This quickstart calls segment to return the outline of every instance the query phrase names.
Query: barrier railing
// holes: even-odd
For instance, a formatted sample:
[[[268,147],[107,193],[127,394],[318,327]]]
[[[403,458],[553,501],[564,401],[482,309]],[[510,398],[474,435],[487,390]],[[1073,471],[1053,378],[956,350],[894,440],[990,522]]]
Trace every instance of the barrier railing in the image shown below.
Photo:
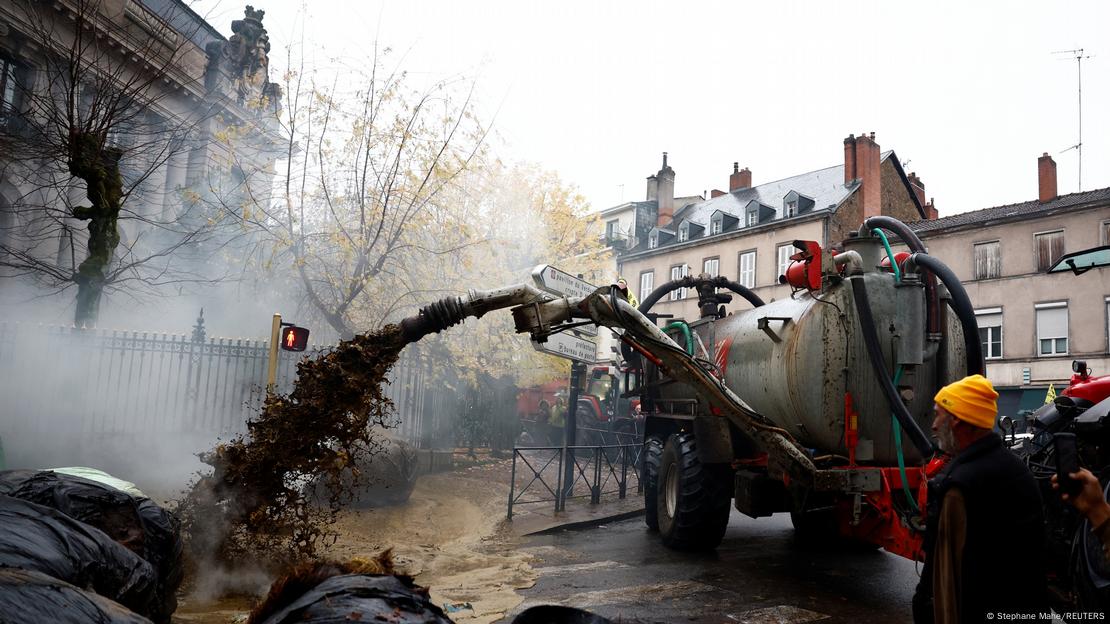
[[[632,478],[638,495],[642,490],[639,471],[642,444],[634,443],[588,446],[551,446],[514,448],[507,517],[512,520],[514,506],[553,502],[555,511],[565,511],[567,499],[589,498],[591,504],[599,504],[604,494],[616,494],[620,500],[626,498]],[[571,466],[571,479],[565,483],[566,466]],[[518,474],[522,476],[523,486],[518,488]],[[586,486],[584,490],[576,487],[581,485]],[[525,500],[530,493],[533,497]]]

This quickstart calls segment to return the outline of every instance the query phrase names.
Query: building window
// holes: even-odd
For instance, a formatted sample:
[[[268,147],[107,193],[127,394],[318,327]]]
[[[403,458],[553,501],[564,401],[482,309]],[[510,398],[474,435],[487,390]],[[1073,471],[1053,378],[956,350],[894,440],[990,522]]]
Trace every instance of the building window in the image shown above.
[[[797,201],[786,201],[786,206],[785,217],[791,217],[797,215]]]
[[[681,228],[678,234],[678,238],[679,242],[686,242],[689,238],[689,228]]]
[[[716,257],[703,260],[703,273],[716,278],[719,274],[719,258]]]
[[[747,213],[746,222],[747,226],[752,226],[756,224],[758,215],[756,211],[751,211]]]
[[[640,273],[640,280],[639,301],[645,301],[654,289],[654,275],[653,271],[648,271]]]
[[[17,75],[17,67],[15,63],[7,58],[0,56],[0,115],[4,115],[16,112],[18,103],[17,100],[17,90],[18,86]]]
[[[787,269],[791,263],[790,256],[795,253],[795,249],[792,244],[785,244],[777,246],[777,275],[780,276],[785,275]]]
[[[619,229],[619,220],[614,220],[606,222],[606,236],[607,240],[612,241],[616,239],[618,235]]]
[[[688,275],[689,269],[687,264],[672,266],[670,270],[670,277],[671,281],[678,280]],[[683,287],[670,292],[670,301],[678,300],[686,298],[686,288]]]
[[[1038,355],[1062,355],[1068,353],[1068,315],[1067,302],[1035,304],[1038,347]]]
[[[715,220],[711,222],[710,231],[711,235],[721,234],[722,230],[722,226],[723,224],[722,220]]]
[[[1002,308],[979,309],[975,311],[984,359],[998,359],[1003,357],[1002,348]]]
[[[1100,226],[1100,245],[1105,246],[1110,244],[1110,221],[1103,221]]]
[[[1001,277],[1000,248],[1000,241],[993,241],[973,245],[974,267],[974,279],[978,280],[987,279],[996,279]]]
[[[1037,267],[1038,271],[1046,271],[1059,260],[1064,253],[1064,234],[1062,230],[1042,233],[1035,235],[1035,245],[1037,257]]]
[[[748,288],[755,288],[756,251],[741,252],[739,255],[738,267],[739,283]]]
[[[658,247],[658,235],[649,236],[648,243],[648,249],[654,249]]]

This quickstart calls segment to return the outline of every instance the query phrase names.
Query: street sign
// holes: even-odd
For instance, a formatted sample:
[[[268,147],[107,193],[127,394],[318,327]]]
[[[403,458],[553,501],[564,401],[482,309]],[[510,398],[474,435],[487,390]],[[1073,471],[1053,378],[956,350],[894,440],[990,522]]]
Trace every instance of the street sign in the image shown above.
[[[596,359],[596,343],[565,333],[550,334],[545,343],[531,342],[536,350],[568,359],[592,364]]]
[[[554,294],[579,298],[588,296],[597,290],[596,286],[550,265],[539,265],[533,269],[532,274],[533,279],[538,287]]]
[[[556,295],[578,298],[585,297],[593,293],[598,288],[588,282],[550,265],[537,265],[532,272],[532,276],[535,283],[541,289]],[[593,323],[573,328],[574,332],[590,336],[597,336],[597,327]]]

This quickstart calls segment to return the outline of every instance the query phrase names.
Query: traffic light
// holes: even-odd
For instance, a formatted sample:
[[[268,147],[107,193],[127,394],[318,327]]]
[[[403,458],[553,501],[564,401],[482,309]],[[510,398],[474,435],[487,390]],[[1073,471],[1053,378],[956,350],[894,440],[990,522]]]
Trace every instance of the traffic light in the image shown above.
[[[281,336],[280,345],[283,350],[292,351],[303,351],[307,348],[309,333],[309,329],[292,325],[284,325],[281,330]]]

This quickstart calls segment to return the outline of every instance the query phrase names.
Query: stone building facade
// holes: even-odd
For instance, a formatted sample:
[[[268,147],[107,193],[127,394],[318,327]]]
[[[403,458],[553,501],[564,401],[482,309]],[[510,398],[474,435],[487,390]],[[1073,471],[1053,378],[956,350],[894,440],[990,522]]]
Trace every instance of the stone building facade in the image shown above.
[[[267,189],[281,142],[277,115],[281,106],[280,87],[269,80],[269,41],[262,23],[264,12],[247,6],[243,19],[232,22],[232,36],[228,39],[180,0],[59,0],[52,2],[17,0],[0,4],[0,120],[9,136],[18,136],[28,126],[49,127],[46,123],[28,121],[43,108],[32,106],[45,93],[59,89],[57,55],[82,50],[85,76],[109,75],[126,85],[142,85],[124,96],[143,100],[137,108],[147,128],[181,129],[179,139],[154,147],[163,163],[146,171],[125,203],[126,213],[118,225],[123,244],[155,240],[158,231],[150,223],[174,224],[188,211],[189,219],[205,219],[202,210],[185,211],[186,203],[222,202],[247,189]],[[13,248],[16,237],[32,227],[37,208],[85,203],[85,192],[72,180],[45,186],[34,177],[48,165],[39,159],[14,159],[7,153],[0,154],[0,244]],[[57,241],[38,238],[30,248],[14,250],[62,266],[81,261],[85,221],[59,218]],[[112,126],[106,138],[122,151],[121,172],[128,158],[128,149],[144,137],[132,137]],[[78,46],[74,23],[81,23],[98,44]],[[234,149],[226,138],[232,132],[237,137]],[[80,94],[87,85],[78,85],[72,92]],[[64,163],[54,163],[55,168],[64,171]]]
[[[1069,382],[1072,360],[1084,360],[1095,375],[1110,374],[1110,268],[1096,268],[1077,276],[1070,272],[1047,274],[1046,270],[1064,254],[1110,244],[1110,187],[1058,196],[1055,163],[1046,153],[1038,161],[1038,199],[994,207],[911,224],[931,252],[945,262],[963,283],[975,307],[988,375],[1000,392],[1000,413],[1014,415],[1043,405],[1050,383],[1058,391]]]

